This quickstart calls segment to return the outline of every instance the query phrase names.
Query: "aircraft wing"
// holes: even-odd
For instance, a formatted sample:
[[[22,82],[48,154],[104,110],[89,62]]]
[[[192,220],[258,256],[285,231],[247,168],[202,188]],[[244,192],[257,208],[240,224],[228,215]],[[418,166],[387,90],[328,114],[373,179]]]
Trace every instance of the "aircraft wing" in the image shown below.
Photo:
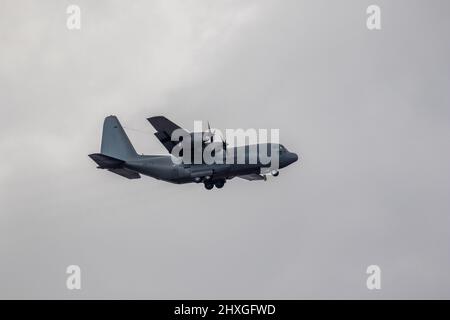
[[[185,132],[187,136],[189,133],[168,119],[163,116],[154,116],[156,117],[151,117],[147,119],[150,123],[157,131],[155,135],[158,139],[169,152],[170,153],[175,145],[179,143],[178,142],[170,140],[174,131],[179,129]]]
[[[255,173],[253,174],[241,175],[237,177],[250,181],[261,180],[266,180],[266,177],[262,175]]]

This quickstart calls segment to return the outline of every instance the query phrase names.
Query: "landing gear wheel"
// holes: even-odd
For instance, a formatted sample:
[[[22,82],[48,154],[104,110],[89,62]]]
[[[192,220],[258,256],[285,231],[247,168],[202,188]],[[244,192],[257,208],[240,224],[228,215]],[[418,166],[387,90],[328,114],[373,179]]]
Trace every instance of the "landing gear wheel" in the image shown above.
[[[279,171],[278,170],[274,170],[271,172],[272,176],[277,177],[279,175]]]
[[[223,187],[225,183],[225,181],[223,180],[219,180],[215,182],[215,184],[216,188],[220,188],[219,189]]]
[[[205,181],[204,186],[207,190],[209,190],[213,189],[214,185],[212,182],[206,182]]]

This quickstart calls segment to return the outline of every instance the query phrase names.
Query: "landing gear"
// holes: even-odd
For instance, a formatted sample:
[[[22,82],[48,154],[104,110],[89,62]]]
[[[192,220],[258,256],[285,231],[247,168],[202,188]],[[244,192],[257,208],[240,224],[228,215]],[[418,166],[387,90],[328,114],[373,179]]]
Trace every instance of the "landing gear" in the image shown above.
[[[216,188],[220,188],[219,189],[223,187],[225,183],[225,180],[219,180],[215,182],[215,183]]]
[[[225,183],[225,180],[218,180],[214,181],[206,180],[204,183],[204,187],[208,190],[214,189],[213,188],[214,186],[219,189],[223,187]]]
[[[277,176],[279,175],[279,171],[277,170],[272,170],[271,172],[272,176],[276,177]]]
[[[208,181],[204,183],[204,187],[208,190],[209,190],[213,189],[214,185],[212,182]]]

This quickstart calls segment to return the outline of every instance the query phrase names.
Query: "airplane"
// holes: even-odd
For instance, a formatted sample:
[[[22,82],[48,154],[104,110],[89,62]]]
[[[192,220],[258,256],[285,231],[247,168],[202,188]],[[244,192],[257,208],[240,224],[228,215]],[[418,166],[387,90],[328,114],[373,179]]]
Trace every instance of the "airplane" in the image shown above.
[[[242,146],[229,148],[225,140],[219,143],[217,150],[222,151],[218,158],[224,160],[212,163],[194,163],[175,157],[171,153],[182,141],[172,141],[172,135],[177,129],[187,142],[186,138],[201,139],[201,148],[203,149],[211,143],[218,143],[213,141],[214,134],[208,123],[208,131],[200,133],[196,132],[190,133],[163,116],[151,117],[147,119],[156,130],[155,135],[170,154],[160,155],[141,155],[136,152],[121,124],[116,116],[112,115],[104,119],[100,153],[89,154],[90,158],[97,163],[99,169],[104,169],[129,179],[137,179],[144,175],[175,184],[194,183],[203,183],[205,188],[209,191],[215,187],[219,189],[223,187],[227,180],[237,177],[250,181],[259,180],[266,180],[267,173],[278,177],[279,169],[284,168],[298,160],[298,155],[287,150],[283,145],[272,143]],[[274,151],[278,156],[278,165],[275,169],[271,167],[272,161],[268,163],[263,162],[259,155],[252,154],[264,148],[270,156]],[[226,162],[226,155],[232,154],[231,160],[235,160],[239,151],[245,155],[246,163]],[[252,163],[246,160],[253,156],[257,159]]]

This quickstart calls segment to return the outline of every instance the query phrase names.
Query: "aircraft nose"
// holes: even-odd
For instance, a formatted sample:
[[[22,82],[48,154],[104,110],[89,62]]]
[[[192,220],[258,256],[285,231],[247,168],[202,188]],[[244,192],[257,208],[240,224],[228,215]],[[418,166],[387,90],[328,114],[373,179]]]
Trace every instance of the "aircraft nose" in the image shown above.
[[[295,153],[291,153],[290,155],[290,159],[291,161],[289,162],[293,163],[297,161],[298,161],[298,155]]]
[[[285,152],[287,153],[283,153],[281,158],[280,161],[280,168],[283,168],[297,161],[298,161],[299,156],[295,153],[289,152]]]

